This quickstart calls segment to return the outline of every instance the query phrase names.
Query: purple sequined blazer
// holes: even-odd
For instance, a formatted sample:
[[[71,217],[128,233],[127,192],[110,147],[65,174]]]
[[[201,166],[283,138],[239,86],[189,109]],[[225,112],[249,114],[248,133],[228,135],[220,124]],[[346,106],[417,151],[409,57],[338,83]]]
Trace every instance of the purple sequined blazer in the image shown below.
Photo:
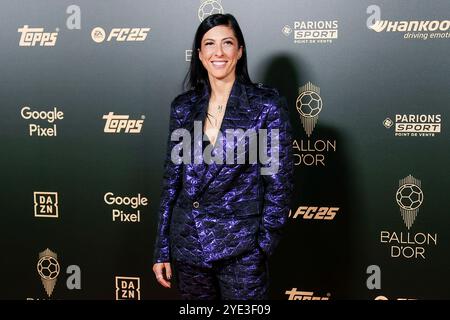
[[[279,95],[277,90],[260,84],[256,85],[246,84],[236,80],[233,85],[227,104],[221,127],[224,155],[226,148],[225,134],[227,129],[265,129],[279,129],[279,167],[277,173],[270,175],[261,175],[261,167],[268,166],[260,163],[249,163],[247,155],[245,164],[227,164],[224,160],[223,164],[187,163],[176,164],[171,161],[172,148],[181,141],[171,141],[170,136],[176,128],[185,128],[194,135],[194,121],[205,121],[210,93],[206,87],[201,93],[191,90],[177,96],[171,104],[170,125],[165,162],[157,232],[153,262],[170,262],[174,260],[200,266],[211,266],[211,262],[236,256],[258,246],[270,257],[279,242],[283,227],[287,222],[293,185],[292,131],[285,99]],[[200,140],[202,150],[211,143]],[[192,137],[192,151],[196,140]],[[247,138],[245,152],[248,152]],[[216,140],[215,149],[219,145]],[[270,146],[270,133],[268,138]]]

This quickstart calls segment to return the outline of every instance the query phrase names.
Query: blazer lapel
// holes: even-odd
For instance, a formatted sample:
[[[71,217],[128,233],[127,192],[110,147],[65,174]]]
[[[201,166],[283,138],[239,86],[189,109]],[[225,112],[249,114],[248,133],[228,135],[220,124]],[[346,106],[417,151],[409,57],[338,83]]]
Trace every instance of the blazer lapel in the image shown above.
[[[220,128],[220,136],[216,139],[221,139],[222,143],[217,140],[214,148],[212,152],[217,153],[220,146],[222,150],[223,164],[218,164],[214,162],[208,165],[203,161],[197,164],[194,163],[196,175],[201,181],[196,194],[199,195],[203,193],[226,165],[226,129],[232,129],[243,128],[244,130],[252,126],[257,119],[259,114],[249,105],[247,94],[247,86],[236,79],[232,87],[227,103],[224,116]],[[207,137],[203,140],[204,135],[203,131],[203,127],[206,116],[210,95],[208,88],[205,87],[203,91],[197,97],[193,110],[187,129],[191,131],[191,136],[194,137],[192,147],[193,145],[192,153],[193,152],[192,160],[199,159],[196,154],[196,150],[202,154],[204,150],[210,143]],[[201,123],[201,129],[196,132],[202,134],[198,137],[194,136],[194,121],[199,121],[197,125]],[[234,152],[236,152],[236,145],[235,148]]]
[[[222,151],[221,157],[223,158],[223,164],[213,162],[206,166],[206,170],[204,171],[203,182],[201,185],[200,194],[201,194],[205,191],[218,175],[222,169],[226,166],[226,129],[236,129],[236,121],[241,121],[246,119],[249,115],[247,111],[248,109],[248,101],[246,93],[245,86],[236,79],[234,83],[228,99],[223,119],[220,128],[220,132],[212,152],[214,154],[220,153],[219,147]],[[206,116],[207,103],[204,112],[201,116]],[[209,139],[206,144],[209,145]],[[205,117],[201,118],[205,120]]]

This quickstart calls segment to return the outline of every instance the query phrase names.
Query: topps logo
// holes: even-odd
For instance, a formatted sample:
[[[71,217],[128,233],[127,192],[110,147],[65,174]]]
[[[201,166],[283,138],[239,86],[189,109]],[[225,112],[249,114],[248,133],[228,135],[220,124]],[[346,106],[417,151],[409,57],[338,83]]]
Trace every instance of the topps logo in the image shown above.
[[[289,296],[288,300],[329,300],[329,295],[328,293],[326,297],[314,296],[314,293],[309,291],[297,291],[297,288],[292,288],[292,290],[290,291],[286,291],[285,294]]]
[[[142,128],[144,116],[141,116],[142,120],[133,120],[129,119],[129,115],[115,115],[112,111],[108,115],[104,115],[102,119],[106,119],[104,130],[105,133],[118,133],[122,132],[129,133],[140,133]]]
[[[340,208],[338,207],[318,207],[310,206],[312,207],[304,206],[300,206],[292,217],[294,219],[298,217],[303,217],[303,219],[312,220],[310,219],[319,220],[333,220],[335,217]],[[291,210],[289,213],[289,217],[291,217]]]
[[[48,33],[49,32],[44,32],[44,28],[31,28],[30,29],[28,25],[24,25],[22,28],[18,28],[18,32],[21,33],[20,41],[19,42],[19,46],[27,46],[27,47],[39,45],[40,46],[55,46],[56,40],[57,40],[58,32]],[[55,30],[58,31],[58,29]]]

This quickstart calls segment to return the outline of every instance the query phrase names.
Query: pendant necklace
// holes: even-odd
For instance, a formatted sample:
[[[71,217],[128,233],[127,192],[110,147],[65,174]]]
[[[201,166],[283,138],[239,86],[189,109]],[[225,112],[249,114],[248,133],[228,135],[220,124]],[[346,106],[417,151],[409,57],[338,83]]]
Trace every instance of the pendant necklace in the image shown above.
[[[214,127],[217,127],[217,121],[216,117],[215,117],[211,114],[208,112],[207,111],[208,119],[212,125],[211,119],[210,121],[209,116],[213,118],[214,118],[215,122]],[[218,113],[221,114],[223,110],[223,105],[218,105],[217,108]]]

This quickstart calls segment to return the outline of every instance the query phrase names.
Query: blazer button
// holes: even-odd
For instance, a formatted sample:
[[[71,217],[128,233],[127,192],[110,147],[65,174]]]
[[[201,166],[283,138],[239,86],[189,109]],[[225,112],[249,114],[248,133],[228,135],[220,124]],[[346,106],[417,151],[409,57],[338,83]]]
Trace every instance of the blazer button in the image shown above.
[[[196,200],[194,203],[193,201],[193,206],[194,208],[198,208],[199,206],[199,204]]]

